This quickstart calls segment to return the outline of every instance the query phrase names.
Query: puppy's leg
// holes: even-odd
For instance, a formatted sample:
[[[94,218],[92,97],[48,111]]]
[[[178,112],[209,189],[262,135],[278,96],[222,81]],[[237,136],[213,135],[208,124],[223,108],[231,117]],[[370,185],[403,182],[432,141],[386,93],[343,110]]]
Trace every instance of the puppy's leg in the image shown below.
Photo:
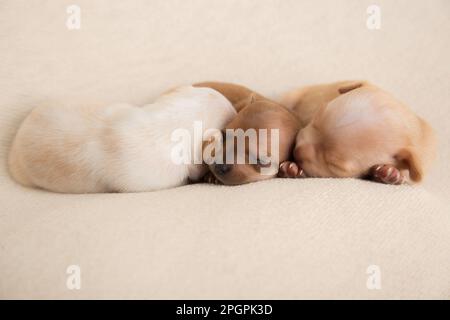
[[[281,163],[279,168],[278,177],[285,178],[301,178],[305,177],[305,175],[303,169],[298,166],[295,162],[287,161]]]
[[[396,185],[401,184],[405,181],[403,174],[395,166],[391,165],[376,165],[371,168],[369,172],[369,179],[373,181],[382,183],[387,184],[391,184]]]

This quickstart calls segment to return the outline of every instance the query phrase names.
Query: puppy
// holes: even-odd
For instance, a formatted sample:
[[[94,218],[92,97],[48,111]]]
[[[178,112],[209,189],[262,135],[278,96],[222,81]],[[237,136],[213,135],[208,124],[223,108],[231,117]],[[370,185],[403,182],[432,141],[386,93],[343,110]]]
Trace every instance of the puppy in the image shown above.
[[[279,176],[284,177],[350,177],[359,178],[368,177],[376,181],[394,184],[399,184],[406,180],[417,182],[422,180],[435,155],[435,136],[430,126],[407,107],[389,94],[373,85],[366,82],[348,81],[331,84],[307,87],[288,93],[280,102],[293,110],[305,126],[297,134],[294,152],[294,162],[281,163]]]
[[[206,182],[221,183],[228,185],[235,185],[273,178],[278,174],[279,163],[289,159],[292,153],[296,134],[300,128],[300,123],[295,114],[283,106],[245,87],[235,84],[215,82],[205,82],[193,85],[196,86],[213,88],[223,94],[234,106],[238,113],[231,121],[226,124],[221,141],[221,161],[210,164],[211,175],[206,176]]]
[[[9,168],[14,179],[26,186],[41,188],[56,192],[69,193],[134,192],[157,190],[186,184],[188,180],[197,181],[207,172],[207,166],[201,163],[175,163],[173,155],[177,145],[174,140],[173,134],[175,130],[183,128],[192,134],[194,121],[202,121],[203,129],[215,128],[222,129],[236,113],[230,102],[221,93],[209,88],[197,88],[186,86],[173,90],[157,99],[154,103],[140,107],[127,104],[118,104],[98,108],[36,107],[23,122],[13,142],[9,158]],[[194,149],[203,147],[201,139],[192,143]]]

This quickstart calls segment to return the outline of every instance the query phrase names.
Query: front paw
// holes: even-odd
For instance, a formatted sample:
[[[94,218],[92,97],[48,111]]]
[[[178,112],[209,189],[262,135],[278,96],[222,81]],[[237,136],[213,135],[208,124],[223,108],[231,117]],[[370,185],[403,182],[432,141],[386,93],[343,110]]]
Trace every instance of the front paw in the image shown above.
[[[281,163],[279,168],[278,177],[285,178],[301,178],[305,177],[304,170],[300,167],[294,162],[288,161],[286,161]]]
[[[372,181],[388,184],[398,185],[403,183],[405,179],[402,173],[395,166],[391,165],[375,165],[377,166],[373,166],[370,170],[370,177]]]

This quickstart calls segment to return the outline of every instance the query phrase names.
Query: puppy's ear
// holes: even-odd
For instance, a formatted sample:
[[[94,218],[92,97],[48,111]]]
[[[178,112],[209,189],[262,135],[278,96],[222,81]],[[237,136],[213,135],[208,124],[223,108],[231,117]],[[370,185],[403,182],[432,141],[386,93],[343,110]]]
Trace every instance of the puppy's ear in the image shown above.
[[[252,103],[256,102],[257,98],[257,94],[255,93],[251,93],[249,97],[247,98],[248,104],[252,104]]]
[[[412,181],[416,182],[420,182],[423,177],[423,166],[421,160],[412,149],[408,148],[400,150],[394,157],[397,161],[401,169],[409,169],[409,175]]]
[[[252,104],[252,103],[256,102],[257,98],[257,94],[255,93],[251,93],[249,96],[236,103],[235,107],[237,111],[239,111],[247,106]]]
[[[341,86],[338,90],[340,94],[344,94],[352,90],[362,87],[365,83],[364,81],[358,81],[356,82],[352,82],[348,84]]]

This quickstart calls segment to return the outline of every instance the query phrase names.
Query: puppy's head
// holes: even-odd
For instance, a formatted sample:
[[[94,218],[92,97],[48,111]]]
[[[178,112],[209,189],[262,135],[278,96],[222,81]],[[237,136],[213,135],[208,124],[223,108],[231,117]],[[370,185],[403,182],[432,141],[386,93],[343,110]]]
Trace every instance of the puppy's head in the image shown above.
[[[367,174],[372,166],[382,164],[390,164],[408,172],[411,180],[417,182],[421,180],[428,163],[434,153],[434,137],[430,127],[405,106],[386,93],[377,88],[369,86],[365,86],[337,98],[319,110],[310,123],[297,134],[294,152],[294,158],[299,166],[303,168],[305,175],[313,177],[361,177]]]
[[[230,185],[242,184],[271,178],[277,175],[280,162],[287,160],[292,152],[296,134],[299,128],[299,123],[296,117],[284,107],[274,102],[267,100],[257,100],[249,103],[225,128],[219,143],[219,147],[213,151],[214,161],[209,163],[210,170],[223,184]]]

